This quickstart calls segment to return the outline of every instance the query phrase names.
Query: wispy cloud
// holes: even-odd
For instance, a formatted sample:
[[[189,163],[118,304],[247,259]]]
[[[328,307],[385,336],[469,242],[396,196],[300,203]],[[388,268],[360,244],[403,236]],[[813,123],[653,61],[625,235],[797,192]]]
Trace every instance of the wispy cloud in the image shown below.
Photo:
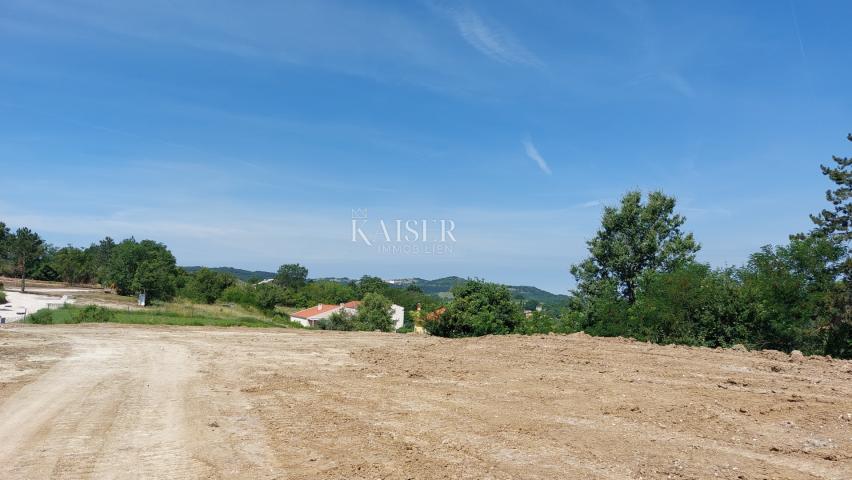
[[[453,9],[448,12],[463,38],[473,47],[480,52],[497,61],[507,64],[514,64],[541,67],[542,63],[534,54],[527,49],[502,28],[487,24],[479,14],[468,8],[462,9]]]
[[[538,166],[545,174],[550,175],[552,174],[550,167],[540,154],[530,138],[525,138],[522,142],[524,146],[526,154],[528,157],[536,162]]]

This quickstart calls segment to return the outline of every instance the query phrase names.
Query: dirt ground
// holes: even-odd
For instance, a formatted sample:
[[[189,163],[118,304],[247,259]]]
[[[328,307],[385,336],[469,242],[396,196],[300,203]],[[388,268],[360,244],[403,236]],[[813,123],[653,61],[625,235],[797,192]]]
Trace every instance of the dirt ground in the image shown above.
[[[418,479],[601,478],[852,479],[852,362],[815,358],[796,359],[779,352],[754,353],[653,345],[617,339],[596,339],[584,335],[519,337],[513,336],[452,340],[396,334],[96,325],[47,326],[13,325],[0,329],[0,479],[75,478],[361,478]]]

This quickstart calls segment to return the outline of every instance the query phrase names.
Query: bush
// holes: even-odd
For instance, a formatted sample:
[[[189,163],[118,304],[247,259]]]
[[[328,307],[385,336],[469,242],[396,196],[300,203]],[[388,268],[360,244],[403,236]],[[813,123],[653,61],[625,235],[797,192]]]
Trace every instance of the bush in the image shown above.
[[[1,288],[0,291],[0,304],[4,304],[7,303],[6,295],[4,291]]]
[[[530,315],[523,318],[516,328],[514,333],[525,334],[523,335],[542,334],[553,332],[567,333],[567,329],[560,320],[543,311],[533,311]]]
[[[47,309],[42,309],[28,316],[27,319],[28,322],[34,324],[39,324],[43,325],[48,324],[52,324],[54,320],[53,317],[53,312]]]
[[[201,303],[212,304],[222,296],[224,290],[234,285],[235,281],[233,276],[215,271],[206,268],[202,268],[190,275],[183,290],[182,294],[191,300]]]
[[[714,347],[724,347],[739,343],[747,343],[746,328],[742,322],[742,304],[735,271],[731,269],[725,270],[712,270],[707,264],[691,263],[669,272],[645,272],[640,278],[636,302],[630,309],[630,327],[624,334],[643,340],[666,344],[673,343]]]
[[[358,313],[355,319],[356,329],[369,331],[378,330],[388,332],[393,331],[394,323],[392,318],[391,301],[384,296],[378,293],[367,293],[358,309]]]
[[[316,327],[317,329],[326,330],[351,331],[356,329],[352,316],[345,313],[336,312],[328,317],[317,322]]]
[[[252,286],[246,285],[236,285],[225,288],[220,297],[220,301],[228,303],[235,303],[244,306],[255,306],[257,301],[256,289]]]
[[[101,323],[110,322],[115,320],[115,312],[106,308],[93,305],[89,305],[72,315],[70,323]]]
[[[523,318],[523,313],[517,303],[513,300],[507,287],[478,280],[470,280],[453,287],[452,291],[454,299],[445,312],[438,319],[426,322],[426,329],[433,335],[449,337],[461,337],[512,333]]]

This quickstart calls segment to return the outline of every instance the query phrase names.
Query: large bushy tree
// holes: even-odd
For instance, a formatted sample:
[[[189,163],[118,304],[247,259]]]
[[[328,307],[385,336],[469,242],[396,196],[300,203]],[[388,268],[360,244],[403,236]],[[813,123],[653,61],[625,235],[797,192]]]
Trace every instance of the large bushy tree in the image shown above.
[[[504,334],[513,332],[521,322],[523,313],[518,303],[513,300],[510,292],[506,286],[478,280],[470,280],[456,285],[452,288],[453,300],[448,306],[445,312],[437,319],[426,323],[427,330],[434,335],[449,337],[455,337],[478,336],[492,334]]]
[[[823,236],[812,235],[791,239],[789,245],[776,247],[766,246],[751,256],[747,264],[741,271],[742,285],[747,317],[749,342],[757,347],[784,350],[798,349],[810,353],[823,353],[831,332],[824,327],[830,323],[832,294],[836,281],[832,266],[844,255],[844,248],[836,242]]]
[[[374,276],[364,275],[357,283],[358,293],[360,297],[364,297],[369,293],[379,293],[384,294],[390,287],[390,285],[382,279]]]
[[[297,263],[295,264],[286,264],[280,266],[274,279],[275,283],[286,288],[297,289],[304,287],[307,282],[308,270],[309,269]]]
[[[570,270],[577,280],[580,291],[598,288],[595,284],[613,282],[630,305],[635,302],[637,281],[640,275],[649,270],[668,271],[693,260],[700,247],[691,234],[682,232],[681,227],[685,221],[684,216],[674,213],[675,199],[658,191],[649,193],[646,203],[642,201],[642,194],[638,191],[630,191],[622,198],[619,207],[605,207],[602,218],[602,224],[595,237],[587,242],[590,256]]]
[[[72,285],[90,280],[93,276],[92,267],[93,267],[89,257],[85,251],[69,245],[69,246],[59,249],[53,256],[52,262],[53,268],[64,282]]]
[[[114,286],[119,294],[127,295],[131,294],[146,293],[147,298],[152,300],[161,299],[169,299],[175,295],[177,270],[175,258],[165,245],[151,240],[143,240],[139,242],[131,238],[118,243],[112,250],[105,274],[105,279],[108,284]]]
[[[378,330],[388,332],[393,331],[394,327],[394,323],[392,318],[391,301],[384,296],[378,293],[368,293],[361,301],[355,322],[359,329],[366,330]]]
[[[21,292],[25,292],[27,272],[28,265],[38,262],[45,252],[45,242],[38,234],[25,227],[16,230],[9,240],[8,252],[15,267],[21,275]]]
[[[111,237],[107,236],[96,244],[92,244],[85,250],[86,254],[89,258],[92,265],[94,280],[101,283],[107,283],[107,274],[112,253],[116,245],[115,241]]]

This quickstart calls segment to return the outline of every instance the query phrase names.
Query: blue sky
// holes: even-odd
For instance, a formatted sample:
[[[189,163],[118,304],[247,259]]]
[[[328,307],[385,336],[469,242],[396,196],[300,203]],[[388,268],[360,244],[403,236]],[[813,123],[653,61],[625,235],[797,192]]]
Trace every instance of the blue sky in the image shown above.
[[[677,197],[680,211],[703,247],[699,258],[717,266],[739,264],[763,244],[785,242],[788,234],[810,228],[807,215],[823,207],[826,184],[817,166],[850,151],[845,136],[852,128],[850,2],[753,2],[599,1],[474,2],[186,1],[3,0],[0,17],[0,218],[13,227],[29,225],[54,244],[86,245],[104,236],[151,238],[167,243],[181,264],[226,265],[254,269],[275,269],[280,263],[301,262],[316,276],[473,276],[565,292],[574,284],[567,269],[586,255],[584,241],[595,233],[603,204],[612,204],[628,189],[660,189]],[[351,210],[365,207],[369,219],[450,219],[456,224],[450,253],[392,254],[351,241]]]

